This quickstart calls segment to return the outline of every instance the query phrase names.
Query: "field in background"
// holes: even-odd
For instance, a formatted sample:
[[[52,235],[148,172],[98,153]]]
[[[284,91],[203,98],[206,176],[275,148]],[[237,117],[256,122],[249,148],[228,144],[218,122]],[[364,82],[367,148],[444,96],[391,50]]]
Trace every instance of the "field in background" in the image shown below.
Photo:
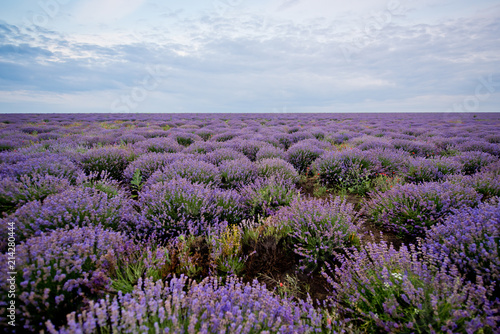
[[[19,330],[57,333],[158,332],[275,332],[290,333],[317,332],[491,332],[498,331],[500,283],[500,113],[438,114],[102,114],[0,115],[0,202],[2,237],[0,318],[3,327]]]

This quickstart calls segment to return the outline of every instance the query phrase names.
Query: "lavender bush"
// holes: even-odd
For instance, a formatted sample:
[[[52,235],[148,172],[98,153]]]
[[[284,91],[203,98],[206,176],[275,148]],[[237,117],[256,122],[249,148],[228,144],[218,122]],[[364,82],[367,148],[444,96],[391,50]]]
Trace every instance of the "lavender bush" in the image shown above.
[[[9,162],[0,163],[0,177],[16,177],[18,178],[23,175],[30,176],[39,175],[43,176],[47,174],[53,176],[67,179],[73,182],[79,170],[77,166],[72,161],[66,157],[58,154],[38,154],[33,156],[21,157],[16,158],[16,154],[12,155],[5,155],[6,160],[7,159],[11,161]]]
[[[160,137],[156,138],[153,138],[141,141],[134,145],[137,148],[145,152],[158,153],[176,153],[181,151],[183,147],[176,141],[169,138]]]
[[[104,171],[108,172],[111,177],[117,180],[122,180],[124,171],[133,157],[129,151],[115,147],[104,147],[90,150],[84,154],[80,162],[83,169],[86,173],[96,172],[100,173]]]
[[[484,167],[489,165],[498,161],[498,158],[488,153],[479,151],[466,151],[468,152],[463,152],[455,157],[453,158],[457,161],[462,164],[462,172],[466,175],[471,175],[481,171]]]
[[[217,166],[219,166],[223,161],[228,160],[244,159],[248,159],[244,154],[236,151],[232,149],[225,148],[221,148],[208,153],[205,156],[205,160]]]
[[[260,148],[256,155],[256,160],[268,159],[273,158],[279,158],[284,160],[286,159],[286,155],[285,151],[270,144],[267,144]]]
[[[392,143],[396,149],[401,149],[414,155],[424,157],[429,157],[438,154],[439,152],[438,148],[434,144],[427,142],[416,141],[414,140],[401,139],[392,141]]]
[[[369,181],[374,175],[374,168],[375,164],[366,152],[355,149],[350,150],[326,152],[314,164],[313,169],[318,176],[321,183],[328,187],[347,189],[352,192],[359,192],[363,193],[369,185]]]
[[[120,259],[124,261],[134,252],[139,250],[137,246],[123,234],[105,230],[100,227],[84,227],[67,230],[59,229],[27,240],[16,247],[16,262],[17,274],[15,283],[18,300],[16,319],[22,331],[31,332],[43,329],[45,321],[50,320],[57,325],[62,325],[66,314],[81,307],[86,301],[106,292],[110,287],[111,282],[110,276],[114,269],[113,265]],[[1,300],[4,306],[7,300],[6,284],[2,284]],[[0,274],[2,281],[7,282],[7,271],[3,270]],[[2,264],[6,264],[7,254],[0,255]]]
[[[296,170],[291,164],[284,160],[277,158],[273,158],[269,159],[263,159],[257,162],[256,165],[257,171],[259,176],[266,178],[275,177],[280,177],[291,181],[292,182],[296,182],[299,180],[299,176]]]
[[[417,184],[406,184],[394,187],[388,191],[371,193],[370,199],[364,203],[362,210],[367,216],[369,220],[389,231],[395,232],[403,236],[422,236],[427,228],[435,224],[443,221],[447,214],[450,214],[452,210],[464,206],[476,206],[480,201],[481,196],[473,188],[449,182],[440,183],[432,182]]]
[[[222,183],[226,188],[237,188],[244,185],[248,184],[255,180],[257,176],[257,168],[252,162],[247,159],[238,159],[234,160],[227,160],[222,162],[219,167]]]
[[[500,174],[496,174],[493,172],[482,172],[472,175],[462,176],[464,175],[452,175],[447,178],[448,182],[465,185],[472,188],[477,192],[482,195],[482,200],[484,201],[496,197],[500,197]]]
[[[12,214],[0,220],[2,228],[9,222],[14,222],[16,227],[16,235],[21,241],[31,236],[40,234],[42,232],[58,228],[71,227],[80,227],[90,225],[101,225],[105,227],[119,231],[135,224],[136,214],[132,202],[128,198],[118,195],[113,197],[95,188],[71,188],[61,193],[48,196],[43,202],[39,201],[33,201],[26,204],[21,207]]]
[[[373,149],[366,151],[370,158],[369,158],[375,165],[374,167],[377,173],[382,173],[390,175],[404,175],[407,171],[407,162],[410,158],[411,154],[407,152],[402,150],[380,149]]]
[[[296,169],[298,173],[303,174],[307,173],[312,163],[325,152],[320,142],[316,140],[305,140],[297,143],[291,146],[286,153],[287,155],[287,161]]]
[[[424,251],[432,260],[438,266],[449,259],[466,278],[474,282],[482,281],[486,287],[492,285],[494,290],[499,291],[500,285],[500,204],[481,204],[476,208],[460,208],[451,215],[442,223],[432,226],[427,233],[423,243]]]
[[[445,157],[434,158],[428,159],[419,157],[414,159],[409,159],[407,162],[407,167],[406,178],[408,181],[417,183],[424,182],[431,182],[443,180],[448,175],[460,173],[462,169],[462,164],[454,159]]]
[[[233,224],[240,222],[245,216],[242,200],[235,191],[212,188],[200,183],[192,183],[185,179],[174,179],[168,181],[156,183],[142,191],[139,196],[139,205],[141,212],[141,218],[137,226],[138,233],[141,238],[153,237],[159,240],[167,240],[174,236],[187,233],[200,234],[205,230],[207,225],[222,221],[226,221]]]
[[[471,333],[476,332],[493,333],[498,327],[499,316],[496,303],[488,301],[486,288],[465,282],[458,275],[455,269],[444,266],[437,268],[430,268],[427,263],[419,258],[413,244],[408,247],[404,245],[398,250],[382,242],[380,243],[368,243],[362,250],[353,250],[341,258],[341,265],[334,269],[334,277],[324,273],[332,288],[331,307],[338,310],[348,321],[353,322],[361,328],[369,331],[415,333]]]
[[[178,160],[181,160],[189,158],[194,158],[195,156],[190,154],[176,153],[147,153],[140,156],[129,164],[125,170],[123,174],[125,180],[130,181],[133,177],[134,173],[139,170],[141,174],[144,182],[156,171]]]
[[[245,283],[237,278],[228,278],[224,285],[219,278],[207,278],[199,283],[188,281],[185,276],[171,279],[167,284],[161,281],[141,280],[131,294],[124,294],[90,303],[89,311],[81,314],[72,313],[68,315],[68,325],[58,330],[50,321],[47,325],[50,333],[86,333],[119,331],[121,333],[158,332],[226,333],[230,332],[247,333],[267,332],[288,333],[307,333],[321,330],[322,316],[309,302],[295,302],[277,297],[256,281]],[[128,312],[120,314],[115,311],[121,308],[126,308]]]
[[[249,214],[254,217],[260,216],[268,216],[275,212],[279,207],[288,205],[297,197],[298,192],[294,185],[290,180],[277,177],[272,177],[270,178],[258,178],[253,182],[245,186],[240,189],[246,207],[249,211]]]
[[[147,185],[170,180],[176,178],[183,178],[192,182],[196,182],[215,185],[220,185],[221,181],[221,177],[219,169],[214,165],[210,163],[193,159],[179,159],[164,167],[160,170],[153,173],[146,184]]]
[[[479,151],[488,153],[495,156],[499,156],[500,154],[500,146],[497,144],[492,143],[482,140],[470,140],[456,145],[455,148],[456,149],[463,152],[468,151]]]
[[[32,175],[23,175],[16,177],[8,176],[0,180],[0,212],[10,211],[16,207],[31,201],[39,200],[43,200],[49,195],[62,192],[70,187],[70,183],[67,179],[47,174],[43,175],[39,174],[34,174]]]
[[[300,269],[304,271],[313,271],[321,267],[326,261],[331,260],[335,252],[350,247],[359,243],[358,230],[356,223],[356,213],[353,208],[353,205],[338,197],[326,201],[320,200],[296,200],[287,207],[282,208],[276,213],[274,218],[286,226],[290,232],[290,246],[293,251],[301,257],[301,265]]]

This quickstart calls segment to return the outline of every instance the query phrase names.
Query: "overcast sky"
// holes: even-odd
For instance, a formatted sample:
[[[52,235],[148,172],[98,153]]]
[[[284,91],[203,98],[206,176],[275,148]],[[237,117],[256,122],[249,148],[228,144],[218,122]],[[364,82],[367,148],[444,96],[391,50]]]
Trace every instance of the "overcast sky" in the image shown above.
[[[0,113],[32,112],[365,112],[462,111],[467,112],[500,111],[500,3],[492,0],[329,0],[209,0],[205,1],[185,0],[181,2],[146,0],[18,0],[0,3]]]

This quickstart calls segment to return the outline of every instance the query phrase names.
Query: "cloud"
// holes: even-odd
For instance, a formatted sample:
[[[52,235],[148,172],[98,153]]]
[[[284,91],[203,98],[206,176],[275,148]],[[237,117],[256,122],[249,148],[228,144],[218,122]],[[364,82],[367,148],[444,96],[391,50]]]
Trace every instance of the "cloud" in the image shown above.
[[[74,14],[77,22],[89,24],[89,22],[96,23],[109,23],[114,20],[119,20],[133,13],[137,10],[144,4],[145,0],[92,0],[88,1],[82,1],[80,5],[75,7]]]

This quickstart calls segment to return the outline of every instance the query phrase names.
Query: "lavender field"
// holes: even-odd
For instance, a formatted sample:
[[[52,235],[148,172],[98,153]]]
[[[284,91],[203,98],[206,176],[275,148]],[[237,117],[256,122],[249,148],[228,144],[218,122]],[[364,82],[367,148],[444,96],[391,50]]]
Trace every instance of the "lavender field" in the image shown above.
[[[20,333],[477,333],[500,333],[500,113],[359,114],[128,114],[0,114],[0,205],[1,215],[0,331]]]

